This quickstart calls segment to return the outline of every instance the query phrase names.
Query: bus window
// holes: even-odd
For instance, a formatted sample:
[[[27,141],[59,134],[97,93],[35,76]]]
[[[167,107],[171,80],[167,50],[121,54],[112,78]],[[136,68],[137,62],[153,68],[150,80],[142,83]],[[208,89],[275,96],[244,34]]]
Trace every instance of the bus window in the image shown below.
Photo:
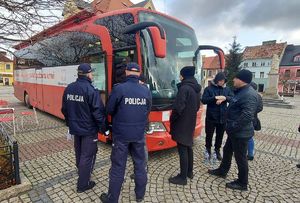
[[[123,30],[129,25],[133,24],[134,20],[133,15],[129,13],[124,13],[126,14],[121,14],[110,16],[109,16],[99,19],[98,18],[95,22],[96,24],[104,26],[108,29],[110,34],[113,47],[114,50],[116,50],[127,47],[136,47],[135,34],[123,34]]]

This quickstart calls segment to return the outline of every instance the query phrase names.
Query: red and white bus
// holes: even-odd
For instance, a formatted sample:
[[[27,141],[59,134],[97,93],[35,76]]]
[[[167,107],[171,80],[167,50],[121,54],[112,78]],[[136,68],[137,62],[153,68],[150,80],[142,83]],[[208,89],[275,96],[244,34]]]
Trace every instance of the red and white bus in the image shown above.
[[[16,66],[14,73],[14,95],[29,107],[34,104],[36,108],[62,118],[61,107],[63,91],[68,84],[76,80],[77,76],[77,68],[80,63],[90,63],[95,70],[94,84],[105,103],[116,80],[116,70],[119,64],[129,60],[138,63],[142,68],[143,74],[152,93],[153,99],[153,106],[149,117],[150,129],[146,136],[147,144],[149,151],[161,150],[176,146],[169,133],[170,128],[169,119],[171,111],[171,107],[177,92],[176,84],[179,80],[179,72],[182,67],[188,65],[197,65],[196,77],[201,83],[201,59],[199,51],[203,49],[213,49],[219,56],[221,66],[224,67],[224,55],[222,50],[216,47],[206,46],[198,46],[197,38],[193,29],[187,25],[171,17],[161,13],[141,8],[132,8],[105,13],[98,15],[83,11],[40,33],[30,39],[15,46]],[[200,136],[202,107],[198,113],[195,136]],[[106,141],[107,138],[99,133],[99,140]]]

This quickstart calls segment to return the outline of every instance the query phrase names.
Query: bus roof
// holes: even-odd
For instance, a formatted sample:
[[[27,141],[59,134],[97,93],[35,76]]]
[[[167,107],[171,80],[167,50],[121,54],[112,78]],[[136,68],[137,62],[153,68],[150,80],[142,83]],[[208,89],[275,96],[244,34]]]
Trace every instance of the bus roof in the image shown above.
[[[175,21],[193,30],[193,28],[181,21],[173,17],[167,15],[160,12],[147,9],[143,8],[125,8],[127,9],[123,9],[107,12],[102,14],[98,14],[96,15],[95,13],[84,10],[58,23],[53,26],[48,28],[43,31],[24,41],[12,47],[18,50],[23,48],[45,37],[51,36],[64,30],[72,27],[81,23],[88,21],[94,21],[97,19],[124,13],[132,13],[135,17],[140,11],[144,11],[154,13],[165,17]]]

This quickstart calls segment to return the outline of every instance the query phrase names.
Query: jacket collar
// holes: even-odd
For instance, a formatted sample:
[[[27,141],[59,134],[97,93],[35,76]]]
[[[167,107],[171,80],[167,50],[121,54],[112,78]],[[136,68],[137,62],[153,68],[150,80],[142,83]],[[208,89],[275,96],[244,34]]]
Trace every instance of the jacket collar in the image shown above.
[[[134,82],[138,82],[139,81],[139,77],[134,75],[130,75],[126,77],[126,83],[127,81]]]
[[[87,77],[85,76],[81,76],[77,78],[77,81],[86,82],[92,83],[92,81]]]

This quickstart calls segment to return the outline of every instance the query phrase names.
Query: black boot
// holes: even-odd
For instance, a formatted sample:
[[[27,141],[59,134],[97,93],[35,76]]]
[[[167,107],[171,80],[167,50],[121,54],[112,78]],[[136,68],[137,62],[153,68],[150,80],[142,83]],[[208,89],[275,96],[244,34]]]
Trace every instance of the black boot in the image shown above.
[[[221,150],[215,150],[216,156],[219,161],[223,160],[222,159],[222,157],[220,151]]]
[[[174,177],[170,177],[169,180],[170,183],[180,185],[186,185],[187,183],[187,179],[182,178],[180,174],[178,174],[178,175]]]
[[[208,172],[209,174],[223,178],[226,178],[227,174],[223,173],[218,167],[217,169],[211,170],[209,168]]]
[[[247,189],[247,185],[243,185],[239,183],[240,182],[236,180],[229,183],[226,183],[226,187],[232,189],[236,190],[247,191],[248,187]]]
[[[109,203],[110,201],[109,202],[109,197],[107,193],[102,193],[100,197],[101,202],[104,203]]]
[[[90,181],[88,186],[87,186],[84,188],[77,188],[77,193],[82,193],[86,191],[87,190],[91,189],[96,185],[94,181]]]

